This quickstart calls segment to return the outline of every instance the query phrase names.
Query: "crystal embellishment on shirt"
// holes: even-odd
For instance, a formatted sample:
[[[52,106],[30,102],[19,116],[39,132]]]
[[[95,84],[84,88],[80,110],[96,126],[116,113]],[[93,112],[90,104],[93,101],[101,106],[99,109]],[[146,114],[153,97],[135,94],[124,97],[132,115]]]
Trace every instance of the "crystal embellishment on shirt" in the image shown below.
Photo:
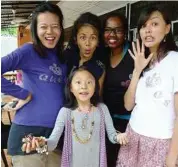
[[[104,64],[99,60],[96,60],[97,65],[101,67],[103,70],[105,68]]]
[[[162,91],[158,91],[154,93],[154,97],[157,99],[159,99],[163,97],[163,92]]]
[[[49,68],[54,74],[58,75],[62,75],[62,71],[60,67],[58,66],[56,65],[58,64],[53,63],[53,65],[49,66]]]
[[[165,100],[164,103],[163,103],[166,108],[170,103],[172,101],[168,100]]]
[[[161,78],[159,74],[158,73],[154,73],[152,76],[148,76],[146,79],[146,83],[145,81],[146,87],[149,87],[147,88],[151,87],[150,88],[153,87],[159,86],[161,83]]]

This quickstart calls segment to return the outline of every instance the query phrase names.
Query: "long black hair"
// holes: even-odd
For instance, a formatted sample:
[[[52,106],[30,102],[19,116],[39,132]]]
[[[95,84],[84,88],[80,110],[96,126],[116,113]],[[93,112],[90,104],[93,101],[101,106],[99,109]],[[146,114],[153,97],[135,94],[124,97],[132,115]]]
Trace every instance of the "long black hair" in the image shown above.
[[[171,21],[168,14],[168,10],[167,12],[166,9],[162,7],[148,7],[141,12],[140,17],[138,21],[138,32],[140,32],[140,30],[145,23],[147,22],[150,17],[152,13],[157,11],[160,12],[166,24],[171,26]],[[165,57],[168,53],[170,51],[178,51],[178,49],[175,43],[172,33],[171,28],[170,31],[161,42],[158,49],[157,53],[158,53],[157,57],[158,61],[159,61]],[[150,54],[149,50],[150,49],[146,48],[146,57]],[[139,40],[141,41],[140,34],[138,33]]]
[[[64,106],[71,109],[76,109],[78,105],[75,97],[71,91],[71,83],[74,76],[77,72],[84,71],[88,71],[95,79],[95,90],[93,96],[92,95],[90,102],[91,100],[91,104],[95,105],[93,106],[98,106],[96,105],[100,102],[99,91],[99,82],[91,72],[91,71],[88,70],[86,66],[81,66],[78,68],[76,68],[72,70],[68,77],[67,82],[65,86],[65,104]]]
[[[42,13],[49,12],[55,14],[59,19],[60,29],[61,33],[60,38],[56,46],[57,51],[57,55],[61,63],[65,62],[64,61],[62,54],[63,49],[64,37],[63,19],[63,15],[61,9],[56,5],[49,2],[45,2],[37,6],[35,10],[33,11],[31,25],[31,32],[33,43],[35,49],[39,54],[41,57],[45,57],[47,56],[44,49],[45,48],[41,42],[38,36],[37,31],[37,19],[38,15]]]

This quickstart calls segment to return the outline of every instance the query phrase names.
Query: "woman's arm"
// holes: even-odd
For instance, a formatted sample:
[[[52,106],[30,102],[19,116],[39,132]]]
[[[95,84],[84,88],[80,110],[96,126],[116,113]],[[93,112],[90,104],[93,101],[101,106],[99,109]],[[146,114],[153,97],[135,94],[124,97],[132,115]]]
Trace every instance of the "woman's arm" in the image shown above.
[[[25,90],[26,89],[19,87],[21,86],[16,85],[8,80],[4,78],[3,74],[9,71],[19,70],[21,69],[28,68],[27,64],[29,56],[29,52],[26,48],[22,47],[23,48],[19,48],[14,51],[1,59],[1,91],[6,94],[9,95],[10,95],[19,99],[21,99],[25,100],[29,95],[29,91]]]
[[[134,42],[132,42],[133,54],[130,49],[128,50],[130,54],[134,61],[134,68],[133,75],[131,81],[131,82],[127,91],[125,94],[124,98],[124,102],[125,108],[129,111],[131,111],[135,105],[135,95],[137,86],[140,76],[140,75],[145,67],[146,67],[152,58],[153,54],[152,52],[148,57],[149,58],[145,58],[145,49],[143,44],[142,42],[142,46],[140,49],[140,44],[138,38],[135,46]]]
[[[135,97],[137,85],[140,77],[140,72],[139,72],[135,70],[133,72],[131,81],[129,86],[124,96],[124,105],[128,112],[129,111],[130,111],[134,108],[135,104]]]
[[[171,141],[169,150],[168,155],[166,161],[166,163],[167,167],[176,167],[176,161],[178,158],[178,93],[176,93],[174,97],[175,109],[176,113],[176,117],[174,129],[172,139]]]
[[[9,95],[13,96],[18,101],[17,105],[13,108],[8,104],[4,107],[5,110],[12,111],[16,111],[26,104],[27,103],[32,99],[32,94],[27,90],[14,83],[13,83],[6,79],[3,75],[5,72],[17,70],[21,69],[22,70],[29,68],[32,68],[28,65],[27,64],[30,56],[29,45],[25,45],[17,49],[11,53],[1,59],[1,91],[6,94]]]

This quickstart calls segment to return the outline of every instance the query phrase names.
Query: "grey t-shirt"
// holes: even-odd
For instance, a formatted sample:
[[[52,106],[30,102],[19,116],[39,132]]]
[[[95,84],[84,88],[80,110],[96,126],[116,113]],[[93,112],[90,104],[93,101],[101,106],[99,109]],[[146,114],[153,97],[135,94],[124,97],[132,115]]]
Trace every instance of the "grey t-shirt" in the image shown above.
[[[82,129],[82,121],[85,115],[85,113],[80,112],[76,109],[77,110],[71,110],[63,107],[60,111],[57,117],[54,129],[53,129],[52,133],[47,141],[49,151],[51,151],[55,149],[59,140],[64,129],[65,123],[66,120],[67,122],[67,112],[71,111],[71,117],[73,117],[75,121],[74,124],[76,132],[79,137],[79,138],[84,139],[88,138],[88,134],[90,133],[91,126],[91,122],[94,121],[94,127],[91,139],[86,144],[82,144],[78,141],[76,139],[74,135],[72,133],[72,162],[71,166],[74,167],[99,167],[100,145],[100,111],[99,107],[95,107],[92,112],[91,111],[88,115],[88,119],[86,125],[87,125],[85,129]],[[100,108],[102,108],[104,114],[105,120],[105,125],[108,137],[112,143],[115,143],[114,139],[113,141],[115,134],[116,136],[116,131],[113,125],[112,119],[109,113],[108,109],[106,105],[102,103],[100,103]]]

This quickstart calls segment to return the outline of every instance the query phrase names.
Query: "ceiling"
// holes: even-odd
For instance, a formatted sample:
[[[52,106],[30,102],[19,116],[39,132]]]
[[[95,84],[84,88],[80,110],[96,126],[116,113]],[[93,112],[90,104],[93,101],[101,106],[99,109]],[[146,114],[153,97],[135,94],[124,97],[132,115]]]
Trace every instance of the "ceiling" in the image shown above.
[[[120,8],[126,5],[130,1],[118,1],[120,0],[114,1],[89,0],[91,1],[84,0],[82,1],[77,1],[73,0],[73,1],[66,0],[63,0],[59,1],[50,1],[53,3],[58,5],[61,9],[63,13],[64,17],[64,27],[67,28],[72,26],[74,21],[81,13],[89,11],[99,16],[109,12]],[[29,24],[30,22],[31,14],[35,7],[39,4],[43,2],[44,1],[34,1],[36,0],[29,1],[25,0],[21,1],[14,1],[16,0],[9,1],[5,0],[1,0],[1,27],[14,27],[19,25],[23,25],[25,26]]]
[[[73,23],[80,14],[86,12],[90,12],[99,16],[112,11],[120,8],[126,5],[130,1],[119,1],[121,0],[113,1],[94,0],[86,1],[87,0],[78,1],[72,0],[74,1],[64,0],[62,2],[61,0],[58,4],[62,11],[64,16],[64,27],[67,28],[73,25]]]
[[[18,27],[16,26],[22,25],[26,26],[30,23],[31,15],[32,12],[36,6],[43,2],[44,1],[33,1],[35,0],[29,1],[26,0],[20,1],[21,0],[17,1],[13,0],[11,1],[5,0],[1,0],[1,28],[14,27]],[[56,4],[60,1],[51,1],[52,3]]]

